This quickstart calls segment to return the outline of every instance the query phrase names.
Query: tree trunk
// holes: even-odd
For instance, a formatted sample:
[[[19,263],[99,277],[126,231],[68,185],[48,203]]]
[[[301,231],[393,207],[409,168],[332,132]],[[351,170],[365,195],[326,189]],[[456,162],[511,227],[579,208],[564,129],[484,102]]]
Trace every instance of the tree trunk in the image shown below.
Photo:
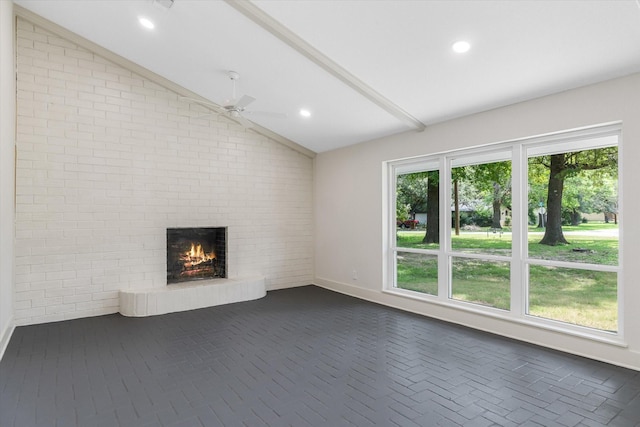
[[[565,153],[551,155],[550,169],[547,199],[547,219],[545,233],[542,240],[538,243],[553,246],[560,244],[569,244],[562,233],[562,199],[564,182],[566,166],[565,161]]]
[[[428,172],[427,191],[427,210],[426,233],[422,243],[439,243],[439,179],[437,170],[436,171]]]
[[[581,224],[581,216],[580,212],[575,209],[573,209],[571,213],[571,223],[573,226],[577,226]]]
[[[493,209],[492,228],[496,229],[500,229],[502,228],[500,220],[501,220],[501,201],[500,192],[501,188],[499,184],[494,182],[493,186],[494,190],[493,199]]]
[[[494,198],[493,205],[493,212],[492,225],[491,227],[495,229],[501,229],[502,227],[500,220],[501,220],[501,204],[500,200],[495,200]]]

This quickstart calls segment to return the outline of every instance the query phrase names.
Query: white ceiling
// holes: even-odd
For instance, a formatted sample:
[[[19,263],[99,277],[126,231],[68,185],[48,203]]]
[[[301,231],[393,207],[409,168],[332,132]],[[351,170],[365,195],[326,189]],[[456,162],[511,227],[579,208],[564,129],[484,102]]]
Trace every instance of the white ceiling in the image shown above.
[[[13,0],[17,4],[218,104],[232,95],[227,70],[239,72],[238,95],[247,94],[257,99],[247,110],[285,113],[287,118],[251,115],[249,119],[317,153],[420,127],[417,122],[425,125],[640,71],[640,2],[636,0],[433,1],[373,0],[261,0],[252,2],[179,0],[168,10],[149,0]],[[455,54],[451,49],[452,42],[467,39],[473,46],[467,54]],[[145,30],[138,22],[138,16],[147,16],[157,24],[154,30]],[[308,119],[297,114],[302,107],[312,111]]]

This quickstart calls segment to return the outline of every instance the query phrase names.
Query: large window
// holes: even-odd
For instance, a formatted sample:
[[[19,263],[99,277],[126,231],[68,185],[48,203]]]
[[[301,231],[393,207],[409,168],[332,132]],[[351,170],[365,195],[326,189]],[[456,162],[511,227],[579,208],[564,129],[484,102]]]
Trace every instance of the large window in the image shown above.
[[[535,324],[593,335],[610,335],[620,332],[618,311],[621,273],[618,238],[621,225],[619,186],[619,125],[609,125],[490,146],[389,163],[391,184],[389,271],[387,289],[425,299]]]

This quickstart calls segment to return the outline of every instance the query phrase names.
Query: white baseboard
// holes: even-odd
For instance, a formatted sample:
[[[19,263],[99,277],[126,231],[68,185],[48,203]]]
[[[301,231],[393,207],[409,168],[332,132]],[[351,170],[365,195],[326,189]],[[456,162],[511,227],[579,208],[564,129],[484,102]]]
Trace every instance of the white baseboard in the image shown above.
[[[1,336],[0,334],[0,360],[2,360],[7,347],[12,335],[15,329],[15,325],[12,317],[8,323],[7,328],[3,331]]]
[[[312,284],[312,280],[310,280],[303,283],[293,284],[287,284],[283,285],[277,284],[272,284],[268,286],[267,287],[267,291],[273,291],[277,290],[290,289],[299,287],[308,286]]]

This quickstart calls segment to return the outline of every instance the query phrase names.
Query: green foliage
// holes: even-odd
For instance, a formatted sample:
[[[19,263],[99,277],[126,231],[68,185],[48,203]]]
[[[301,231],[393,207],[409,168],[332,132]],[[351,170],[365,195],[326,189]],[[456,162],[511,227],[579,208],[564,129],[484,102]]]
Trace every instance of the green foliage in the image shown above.
[[[574,225],[580,222],[580,213],[594,213],[617,212],[617,176],[611,176],[611,173],[617,172],[617,168],[608,167],[606,173],[602,170],[583,170],[576,174],[565,179],[562,207],[563,225]]]
[[[491,227],[492,223],[492,219],[493,213],[488,207],[484,206],[474,211],[468,212],[460,212],[460,223],[461,227],[474,225],[480,227]]]
[[[546,208],[550,216],[552,212],[558,212],[561,218],[548,218],[549,223],[566,225],[571,224],[576,225],[581,223],[581,213],[592,213],[617,212],[618,148],[614,146],[595,149],[564,153],[553,158],[561,158],[561,163],[555,163],[559,168],[559,172],[556,176],[562,180],[561,189],[562,193],[561,208],[557,210]],[[530,224],[536,223],[537,219],[536,210],[541,202],[546,205],[549,200],[547,192],[550,181],[551,154],[529,158],[528,165],[529,172],[528,181],[529,190],[528,194],[529,206],[528,215]]]
[[[458,196],[459,204],[463,209],[460,216],[460,226],[470,225],[500,227],[501,211],[503,207],[511,209],[511,161],[506,161],[476,164],[452,168],[452,180],[458,180]]]
[[[403,222],[409,219],[410,209],[410,205],[408,204],[403,204],[397,203],[396,206],[396,219],[399,221],[403,221]]]
[[[396,199],[396,212],[402,212],[406,211],[407,215],[411,212],[426,212],[428,172],[420,172],[402,175],[397,176]]]
[[[509,208],[511,208],[511,201],[510,197],[511,191],[511,161],[502,161],[500,162],[486,163],[467,166],[463,168],[468,170],[465,174],[475,187],[479,194],[483,195],[485,200],[491,204],[495,200],[499,201]]]
[[[570,152],[565,152],[563,157],[564,161],[562,171],[562,178],[566,179],[586,171],[595,171],[602,176],[617,176],[618,162],[618,146],[600,148]],[[551,154],[529,158],[529,167],[531,168],[532,164],[538,164],[549,170],[551,162]]]

